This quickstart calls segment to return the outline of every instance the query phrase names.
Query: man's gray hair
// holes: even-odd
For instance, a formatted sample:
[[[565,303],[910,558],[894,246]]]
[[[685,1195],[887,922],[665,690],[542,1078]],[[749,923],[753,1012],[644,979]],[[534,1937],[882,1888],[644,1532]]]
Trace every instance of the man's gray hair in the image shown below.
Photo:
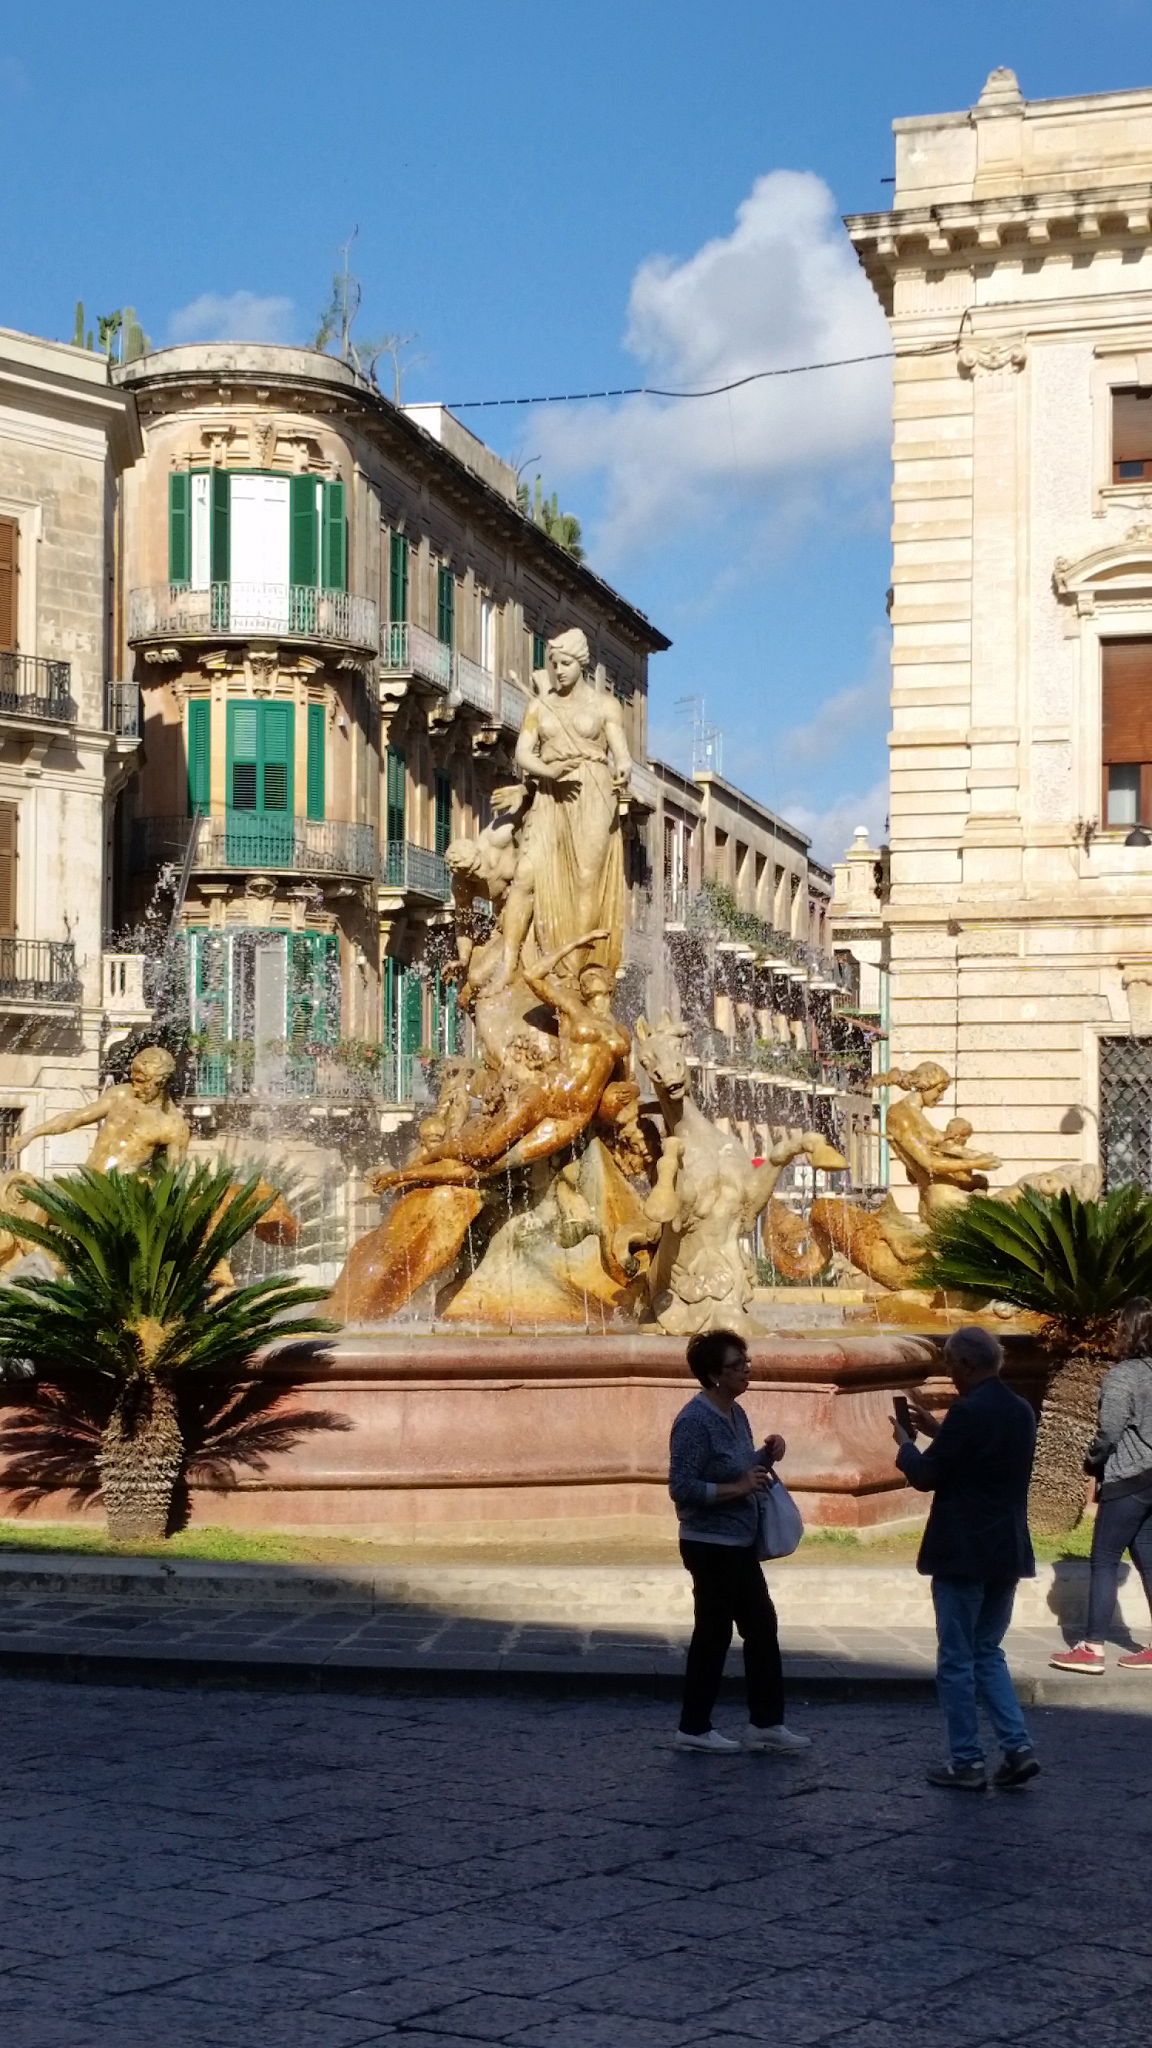
[[[973,1325],[959,1327],[948,1338],[945,1345],[945,1355],[949,1362],[960,1364],[979,1371],[999,1373],[1003,1364],[1003,1349],[995,1335],[982,1326]]]

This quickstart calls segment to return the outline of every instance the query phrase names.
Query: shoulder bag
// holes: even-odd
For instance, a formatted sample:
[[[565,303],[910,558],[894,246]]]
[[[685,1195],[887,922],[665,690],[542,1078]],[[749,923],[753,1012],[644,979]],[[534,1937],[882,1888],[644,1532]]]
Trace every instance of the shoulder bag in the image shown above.
[[[771,1484],[757,1495],[758,1519],[757,1556],[762,1560],[788,1556],[796,1551],[804,1532],[803,1518],[792,1496],[779,1478],[772,1472]]]

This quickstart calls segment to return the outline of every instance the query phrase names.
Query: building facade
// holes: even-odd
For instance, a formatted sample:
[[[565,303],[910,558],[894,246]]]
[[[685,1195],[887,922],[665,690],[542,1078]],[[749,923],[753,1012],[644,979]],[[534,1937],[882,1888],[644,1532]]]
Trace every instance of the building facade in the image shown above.
[[[191,1108],[205,1137],[241,1123],[280,1137],[291,1120],[357,1158],[411,1121],[434,1058],[464,1048],[466,1033],[445,968],[451,949],[447,845],[487,824],[492,792],[513,779],[515,739],[548,636],[569,624],[584,628],[601,679],[625,704],[633,750],[643,764],[647,719],[647,654],[668,643],[643,617],[518,510],[515,472],[440,406],[395,407],[339,361],[309,349],[216,344],[156,351],[112,373],[137,408],[145,449],[125,488],[123,659],[143,690],[143,771],[120,805],[117,872],[126,919],[169,915],[192,1037]],[[628,819],[636,900],[643,901],[647,806],[637,793]]]
[[[954,1103],[1003,1161],[1003,1176],[1100,1162],[1107,1182],[1152,1181],[1152,557],[1152,90],[1026,102],[1011,72],[994,72],[971,110],[897,121],[894,206],[847,222],[861,260],[889,314],[895,352],[890,886],[882,912],[891,970],[891,1059],[902,1067],[929,1056],[956,1076]]]
[[[121,477],[140,449],[132,399],[109,388],[106,359],[72,347],[5,330],[0,333],[0,1168],[9,1165],[18,1134],[61,1110],[78,1107],[95,1094],[108,1033],[145,1015],[138,963],[106,955],[110,822],[118,790],[130,775],[138,752],[136,694],[115,662],[114,601]],[[20,1163],[34,1171],[61,1167],[86,1157],[85,1134],[33,1144]]]

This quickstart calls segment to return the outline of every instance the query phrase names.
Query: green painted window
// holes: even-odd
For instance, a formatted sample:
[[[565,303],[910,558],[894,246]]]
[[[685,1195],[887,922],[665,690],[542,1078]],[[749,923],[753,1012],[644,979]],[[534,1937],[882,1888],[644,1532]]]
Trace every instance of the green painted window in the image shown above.
[[[309,819],[323,819],[325,815],[326,775],[325,761],[326,717],[324,704],[313,702],[307,706],[306,814]]]
[[[289,577],[293,586],[314,587],[317,582],[319,562],[318,480],[311,475],[296,475],[290,479],[289,513]]]
[[[454,644],[455,618],[455,582],[451,569],[445,565],[440,565],[437,574],[437,637],[445,645],[451,648]]]
[[[441,972],[437,968],[431,983],[432,1019],[431,1045],[441,1056],[453,1056],[459,1052],[462,1040],[461,1022],[455,984],[442,978]]]
[[[406,535],[393,531],[390,542],[390,622],[395,623],[406,623],[408,619],[409,581],[409,542]]]
[[[227,776],[229,810],[290,815],[293,802],[293,706],[282,703],[233,703],[228,706]]]
[[[339,967],[339,938],[333,933],[296,933],[288,937],[288,1034],[290,1038],[321,1044],[333,1044],[339,1036],[340,1014]]]
[[[423,979],[414,967],[408,966],[404,971],[400,995],[400,1052],[407,1054],[415,1054],[423,1043]]]
[[[452,789],[450,776],[443,771],[437,771],[435,778],[435,805],[434,836],[435,850],[440,856],[444,854],[452,838]]]
[[[345,488],[342,480],[324,482],[322,494],[321,569],[321,585],[324,589],[341,591],[347,588],[347,525],[345,505]]]
[[[169,539],[168,576],[171,584],[188,585],[191,575],[191,476],[188,470],[170,472],[168,481],[169,497]]]
[[[211,742],[211,701],[207,698],[190,700],[188,708],[187,743],[188,798],[189,816],[200,810],[207,812],[210,807]]]
[[[403,841],[406,836],[406,757],[403,750],[389,745],[386,763],[386,838],[389,844]]]
[[[532,635],[532,667],[534,672],[546,668],[547,662],[547,640],[545,634],[534,631]]]
[[[213,582],[228,582],[231,574],[230,555],[230,478],[227,470],[216,468],[211,471],[210,501],[211,507],[210,549],[211,577]]]

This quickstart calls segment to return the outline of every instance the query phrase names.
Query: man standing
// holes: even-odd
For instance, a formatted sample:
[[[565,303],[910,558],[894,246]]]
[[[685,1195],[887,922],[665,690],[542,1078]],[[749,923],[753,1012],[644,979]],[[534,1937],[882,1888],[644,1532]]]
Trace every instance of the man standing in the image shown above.
[[[934,1495],[918,1559],[918,1571],[931,1576],[938,1637],[937,1682],[950,1745],[950,1761],[927,1772],[929,1784],[955,1789],[985,1790],[987,1783],[977,1708],[982,1701],[1004,1754],[992,1780],[998,1788],[1016,1788],[1028,1782],[1040,1770],[1001,1647],[1010,1622],[1017,1581],[1036,1572],[1027,1522],[1027,1503],[1037,1428],[1031,1407],[1001,1382],[1002,1350],[996,1338],[982,1327],[966,1326],[951,1334],[943,1353],[959,1397],[941,1424],[918,1403],[908,1403],[914,1427],[933,1440],[923,1453],[898,1418],[893,1423],[899,1468],[914,1487]]]

